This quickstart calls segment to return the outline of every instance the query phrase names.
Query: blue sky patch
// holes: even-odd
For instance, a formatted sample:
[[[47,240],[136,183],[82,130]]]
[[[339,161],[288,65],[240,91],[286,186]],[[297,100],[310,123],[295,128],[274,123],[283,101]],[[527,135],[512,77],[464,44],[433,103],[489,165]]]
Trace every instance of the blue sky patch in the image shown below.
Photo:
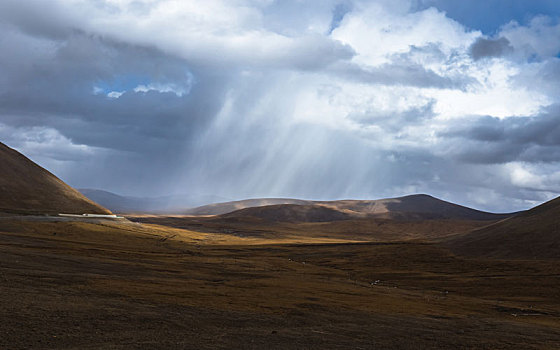
[[[447,16],[472,29],[481,30],[484,34],[491,35],[495,34],[501,26],[508,23],[513,20],[521,24],[527,24],[535,15],[546,15],[554,18],[560,16],[560,1],[556,0],[465,0],[461,1],[453,0],[424,0],[419,7],[421,9],[433,6],[447,13]]]

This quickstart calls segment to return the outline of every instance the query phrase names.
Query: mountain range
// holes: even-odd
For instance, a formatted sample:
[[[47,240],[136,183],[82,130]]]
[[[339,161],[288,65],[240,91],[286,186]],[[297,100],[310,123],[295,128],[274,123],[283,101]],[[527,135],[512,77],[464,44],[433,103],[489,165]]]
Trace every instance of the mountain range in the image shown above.
[[[448,229],[454,222],[485,221],[467,232],[459,232],[459,223],[456,234],[441,242],[456,254],[497,258],[527,259],[560,257],[560,197],[524,212],[505,214],[488,213],[441,200],[425,194],[420,194],[388,199],[367,200],[313,201],[275,198],[269,199],[255,199],[207,205],[182,212],[186,215],[214,216],[226,223],[242,220],[257,221],[261,224],[280,222],[293,223],[332,223],[349,221],[348,231],[352,229],[352,224],[364,225],[364,220],[388,220],[392,222],[405,222],[445,221]],[[48,215],[63,213],[76,214],[111,214],[110,210],[96,203],[20,153],[0,143],[0,214],[5,215],[17,214]],[[140,202],[136,208],[158,207],[164,200],[143,202],[140,198],[116,196],[110,193],[96,190],[82,190],[85,194],[101,199],[113,210],[131,210],[133,201]]]
[[[364,218],[380,218],[400,220],[445,219],[478,220],[497,220],[506,218],[515,214],[495,214],[477,210],[445,201],[425,194],[418,194],[401,197],[375,200],[347,200],[325,201],[311,201],[292,199],[253,199],[231,202],[212,204],[186,211],[187,215],[221,215],[229,217],[249,216],[274,221],[313,222],[346,220]]]

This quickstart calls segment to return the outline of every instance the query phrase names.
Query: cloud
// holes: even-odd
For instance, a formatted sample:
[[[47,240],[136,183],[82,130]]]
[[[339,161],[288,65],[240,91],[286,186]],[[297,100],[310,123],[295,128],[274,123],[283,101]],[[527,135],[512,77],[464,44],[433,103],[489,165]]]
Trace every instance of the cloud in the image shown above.
[[[500,57],[504,55],[513,51],[513,48],[510,44],[509,40],[503,37],[495,39],[487,39],[480,37],[469,47],[469,52],[475,61],[476,60],[489,57]]]
[[[124,91],[118,92],[120,91],[112,91],[108,93],[107,96],[111,98],[118,98],[124,94]]]
[[[347,116],[360,125],[365,126],[375,126],[390,132],[396,132],[412,125],[422,124],[427,119],[433,118],[435,115],[433,111],[433,108],[435,101],[432,100],[421,106],[415,107],[402,111],[398,111],[390,113],[379,111],[368,111],[367,113]]]
[[[344,20],[338,28],[332,32],[332,37],[349,45],[356,50],[357,56],[354,61],[363,65],[374,66],[390,62],[391,55],[408,52],[412,46],[422,47],[434,42],[443,53],[450,54],[455,50],[462,49],[470,44],[480,33],[467,31],[460,24],[446,17],[444,13],[433,8],[411,13],[392,12],[390,7],[385,7],[376,2],[361,6],[359,11],[355,10],[345,16]]]
[[[464,89],[470,84],[474,84],[474,79],[470,79],[462,77],[448,76],[442,76],[431,70],[426,68],[421,65],[408,62],[404,64],[399,63],[389,64],[384,64],[374,67],[361,67],[355,64],[344,64],[336,65],[331,68],[331,72],[343,78],[359,82],[371,84],[392,85],[399,85],[430,88],[449,89]]]
[[[488,117],[482,117],[463,127],[457,126],[449,127],[452,129],[439,134],[444,137],[464,139],[467,143],[462,143],[451,152],[461,159],[475,163],[506,163],[516,161],[522,161],[528,163],[552,163],[560,160],[560,106],[555,104],[536,116],[509,118],[503,119]]]
[[[556,57],[560,52],[560,43],[556,39],[560,34],[560,23],[558,23],[558,18],[554,19],[545,15],[541,15],[533,18],[526,27],[514,21],[510,22],[502,28],[500,35],[506,38],[511,44],[517,54],[523,59],[538,60],[542,60],[549,57]]]
[[[558,90],[560,80],[557,37],[558,25],[553,18],[537,17],[525,24],[510,22],[489,37],[450,18],[439,7],[419,6],[417,1],[402,0],[394,1],[309,1],[211,0],[202,2],[170,0],[154,1],[24,1],[7,0],[0,2],[0,67],[0,134],[2,140],[28,154],[75,186],[101,188],[124,194],[143,196],[196,192],[235,198],[262,196],[288,196],[320,199],[388,197],[416,192],[426,192],[484,209],[501,210],[519,209],[555,195],[557,177],[545,175],[559,172]]]

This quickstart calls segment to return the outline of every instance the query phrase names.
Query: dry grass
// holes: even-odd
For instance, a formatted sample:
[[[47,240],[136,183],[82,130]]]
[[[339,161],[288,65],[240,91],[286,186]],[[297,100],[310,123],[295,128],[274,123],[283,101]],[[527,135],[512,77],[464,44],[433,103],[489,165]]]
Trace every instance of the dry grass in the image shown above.
[[[268,241],[272,239],[300,239],[305,238],[313,240],[322,239],[334,239],[348,241],[395,241],[435,239],[466,232],[492,224],[495,221],[457,220],[395,220],[375,218],[347,220],[330,222],[305,222],[301,223],[285,222],[274,222],[252,217],[230,217],[212,216],[206,217],[141,215],[143,216],[127,216],[130,220],[146,224],[152,224],[164,227],[177,228],[193,231],[227,235],[246,238],[263,238]]]
[[[428,242],[334,242],[324,243],[326,238],[285,232],[271,237],[266,234],[241,237],[226,233],[201,232],[151,225],[104,223],[25,222],[3,219],[0,224],[0,348],[147,348],[294,348],[423,348],[552,349],[560,347],[560,264],[556,261],[509,261],[459,258],[436,244]]]
[[[540,259],[545,258],[560,259],[560,198],[555,199],[516,216],[477,230],[465,235],[458,235],[449,239],[446,243],[453,251],[464,255],[484,257],[515,259]]]

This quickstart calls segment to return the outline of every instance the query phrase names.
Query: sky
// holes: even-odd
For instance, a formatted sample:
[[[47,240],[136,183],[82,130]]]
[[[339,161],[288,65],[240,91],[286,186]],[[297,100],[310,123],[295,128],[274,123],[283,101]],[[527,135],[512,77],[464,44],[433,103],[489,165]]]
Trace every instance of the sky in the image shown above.
[[[98,188],[125,195],[144,196],[183,195],[210,195],[228,199],[263,197],[289,197],[324,200],[348,198],[372,199],[424,193],[475,208],[497,212],[525,209],[560,195],[560,2],[555,0],[371,0],[204,0],[1,0],[0,9],[0,140],[31,158],[76,188]]]

